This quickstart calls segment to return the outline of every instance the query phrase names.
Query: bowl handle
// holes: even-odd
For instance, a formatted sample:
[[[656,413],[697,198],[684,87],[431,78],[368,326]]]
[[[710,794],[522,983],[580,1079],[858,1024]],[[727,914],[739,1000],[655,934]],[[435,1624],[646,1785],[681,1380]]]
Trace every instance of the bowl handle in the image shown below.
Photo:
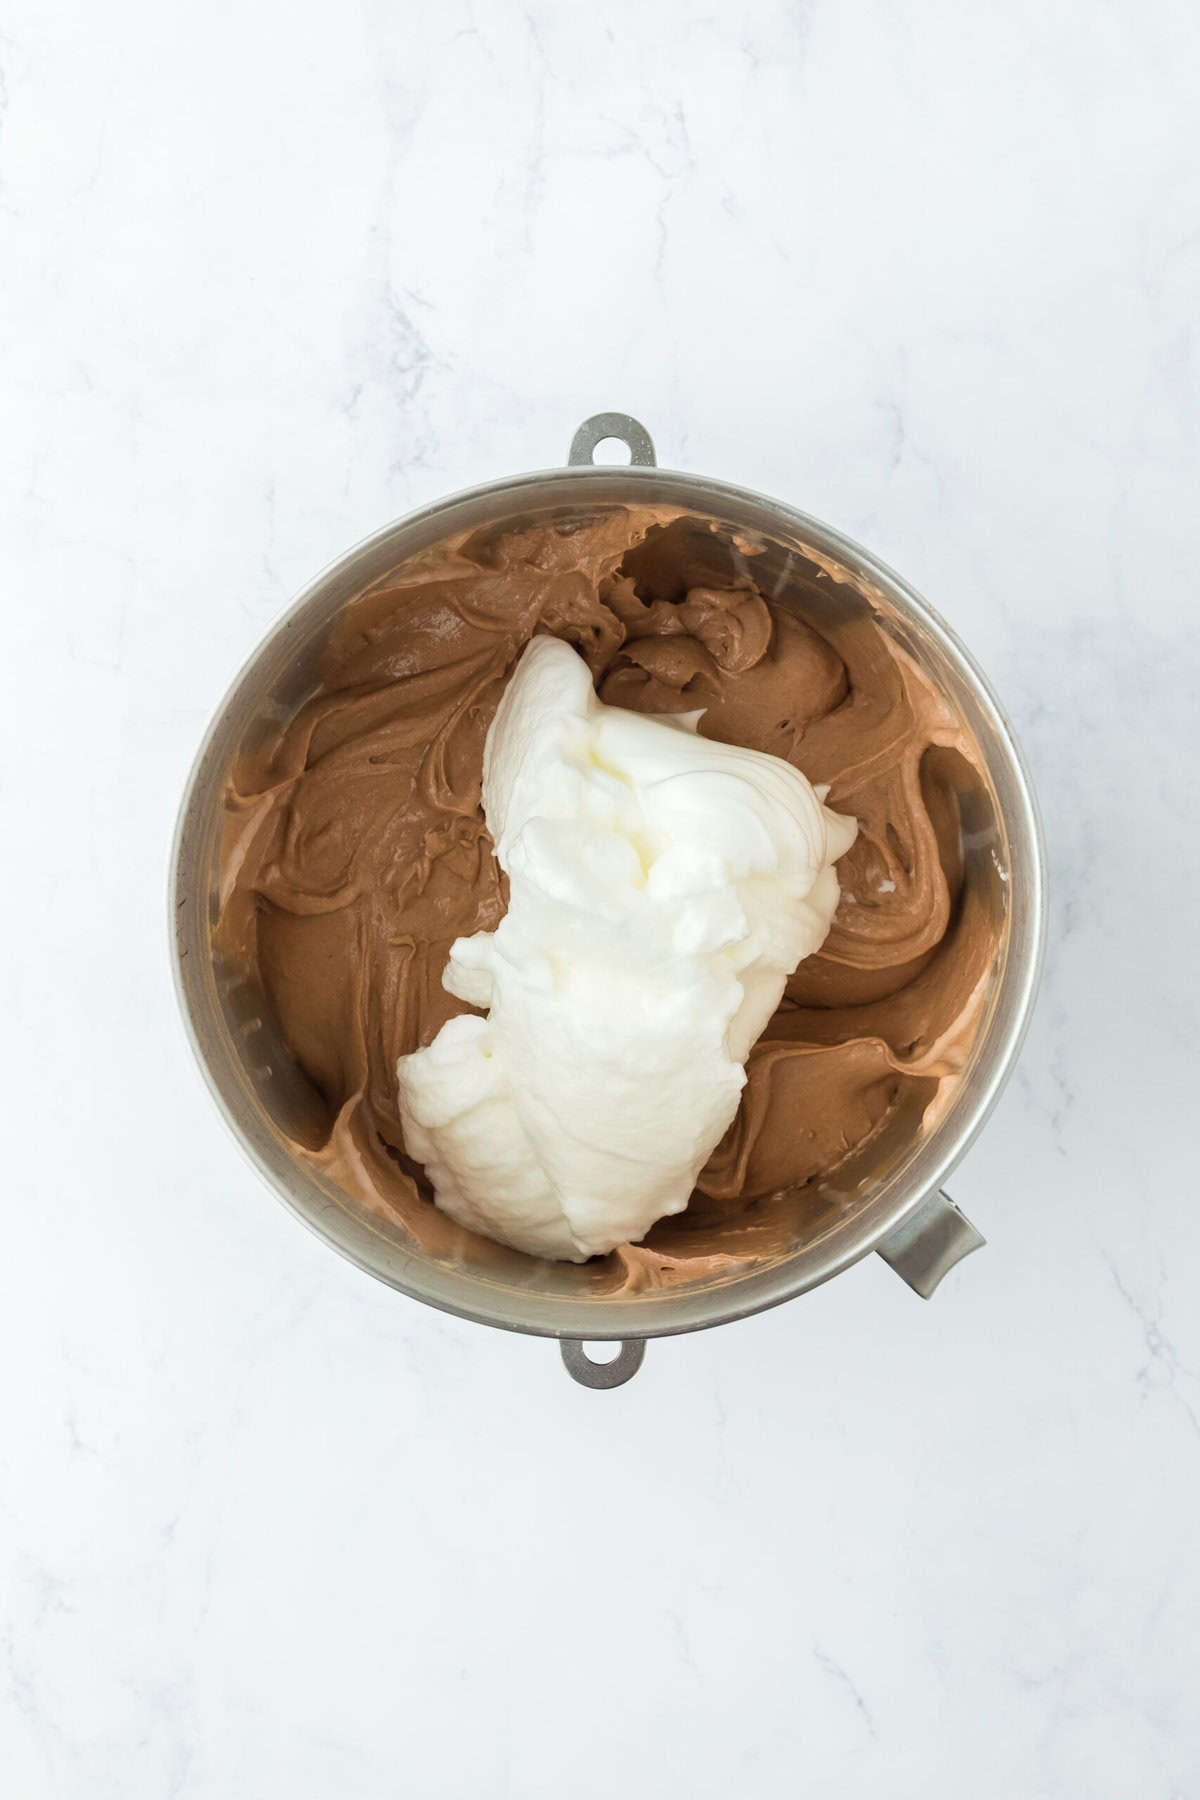
[[[606,1362],[597,1362],[588,1356],[584,1341],[565,1338],[560,1340],[562,1359],[568,1372],[576,1382],[593,1389],[608,1389],[624,1384],[637,1372],[641,1365],[645,1354],[645,1341],[641,1339],[623,1340],[616,1358]]]
[[[568,464],[572,466],[594,466],[593,452],[600,442],[611,438],[623,443],[629,448],[631,466],[656,467],[655,449],[650,434],[640,422],[622,413],[611,412],[592,415],[580,425],[573,436],[568,455]]]
[[[929,1299],[947,1272],[966,1255],[984,1245],[986,1241],[946,1193],[934,1193],[911,1218],[877,1246],[879,1255],[919,1295]]]

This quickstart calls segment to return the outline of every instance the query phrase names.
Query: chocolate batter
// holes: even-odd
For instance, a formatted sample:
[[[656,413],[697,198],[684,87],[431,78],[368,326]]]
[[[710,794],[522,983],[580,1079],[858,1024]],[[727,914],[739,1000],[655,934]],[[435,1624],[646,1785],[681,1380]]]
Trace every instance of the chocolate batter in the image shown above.
[[[750,1059],[739,1116],[705,1168],[688,1211],[599,1265],[600,1289],[690,1278],[779,1251],[782,1214],[770,1202],[829,1172],[880,1127],[908,1090],[935,1106],[964,1062],[995,950],[994,926],[963,890],[956,791],[973,751],[959,720],[906,655],[859,609],[821,608],[820,630],[755,582],[756,549],[701,519],[653,508],[615,509],[580,522],[454,538],[421,555],[342,611],[323,658],[319,691],[260,749],[230,772],[217,951],[260,978],[292,1052],[328,1108],[321,1131],[295,1149],[437,1254],[501,1255],[436,1212],[421,1168],[405,1156],[395,1088],[397,1057],[430,1042],[448,1016],[467,1009],[440,986],[451,941],[497,924],[507,900],[479,802],[484,738],[508,675],[530,635],[551,631],[579,647],[606,703],[654,713],[705,709],[700,733],[788,758],[860,825],[857,841],[837,867],[843,898],[822,952],[802,963]]]

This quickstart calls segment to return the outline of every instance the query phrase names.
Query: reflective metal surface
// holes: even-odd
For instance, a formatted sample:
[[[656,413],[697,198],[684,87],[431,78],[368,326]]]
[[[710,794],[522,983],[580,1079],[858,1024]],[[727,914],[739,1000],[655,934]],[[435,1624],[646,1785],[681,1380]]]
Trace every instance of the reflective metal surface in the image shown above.
[[[878,1253],[909,1286],[923,1298],[930,1298],[945,1275],[970,1252],[985,1246],[986,1241],[946,1193],[937,1192],[914,1214],[877,1246]]]
[[[236,679],[205,737],[185,792],[172,859],[171,894],[175,978],[184,1019],[203,1073],[225,1120],[258,1170],[297,1216],[356,1264],[414,1298],[481,1323],[574,1341],[563,1353],[571,1372],[588,1385],[613,1385],[633,1373],[645,1338],[718,1325],[796,1297],[877,1248],[920,1293],[930,1293],[945,1270],[982,1239],[937,1192],[980,1130],[1012,1067],[1034,1002],[1046,908],[1040,833],[1028,777],[1006,721],[984,678],[946,624],[902,579],[840,533],[774,500],[719,482],[655,468],[649,434],[626,416],[606,413],[580,427],[571,454],[585,460],[604,437],[621,437],[636,460],[628,468],[577,466],[513,477],[439,501],[373,535],[320,575],[269,633]],[[292,1152],[290,1139],[303,1134],[310,1091],[274,1028],[265,997],[219,966],[212,949],[224,779],[235,752],[289,713],[309,691],[331,621],[344,603],[383,581],[410,556],[452,533],[502,522],[565,522],[602,507],[630,503],[674,506],[707,515],[765,544],[761,565],[779,604],[814,559],[838,578],[821,584],[825,605],[866,609],[916,658],[955,704],[982,750],[986,777],[959,796],[966,872],[996,912],[1001,940],[983,1024],[952,1101],[931,1131],[910,1109],[829,1177],[806,1192],[804,1223],[789,1250],[738,1273],[713,1276],[668,1289],[605,1295],[590,1265],[553,1264],[508,1253],[487,1263],[430,1257],[401,1230],[359,1206]],[[626,1340],[617,1364],[594,1365],[579,1346],[601,1339]]]
[[[564,1366],[575,1381],[582,1385],[595,1389],[607,1389],[622,1385],[636,1374],[644,1359],[645,1339],[633,1339],[622,1342],[616,1356],[609,1361],[597,1361],[588,1356],[586,1346],[577,1340],[564,1337],[559,1343]]]

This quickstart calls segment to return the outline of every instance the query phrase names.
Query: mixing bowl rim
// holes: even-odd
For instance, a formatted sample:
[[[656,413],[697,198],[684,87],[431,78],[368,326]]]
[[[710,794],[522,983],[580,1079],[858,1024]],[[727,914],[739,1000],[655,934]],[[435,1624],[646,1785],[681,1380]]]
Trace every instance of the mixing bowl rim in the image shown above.
[[[903,577],[846,534],[772,496],[713,478],[661,468],[592,465],[532,471],[465,488],[414,509],[348,548],[310,580],[245,658],[211,717],[187,777],[171,846],[169,888],[171,962],[175,990],[187,1038],[218,1111],[242,1152],[284,1205],[326,1244],[399,1292],[465,1320],[530,1335],[601,1342],[669,1336],[731,1323],[784,1303],[852,1267],[913,1217],[968,1152],[995,1107],[1016,1063],[1036,998],[1045,944],[1045,857],[1041,823],[1028,770],[1011,726],[985,674],[945,620]],[[1013,783],[1004,815],[1011,846],[1022,856],[1025,886],[1021,940],[1010,942],[999,994],[985,1033],[990,1065],[986,1079],[943,1144],[935,1131],[925,1149],[928,1166],[906,1197],[883,1219],[864,1219],[822,1266],[787,1277],[791,1257],[709,1290],[701,1316],[673,1318],[671,1302],[687,1299],[686,1290],[661,1290],[630,1298],[548,1302],[564,1316],[552,1322],[524,1315],[521,1306],[468,1303],[383,1266],[338,1233],[336,1207],[315,1208],[288,1188],[247,1137],[203,1044],[187,974],[180,910],[186,904],[184,858],[190,829],[210,798],[204,787],[208,761],[227,714],[268,652],[349,565],[462,508],[502,500],[517,514],[523,497],[550,484],[560,492],[619,487],[629,482],[626,495],[607,493],[599,504],[649,503],[638,487],[668,488],[672,504],[736,521],[739,507],[765,512],[787,532],[879,586],[888,599],[911,611],[968,681],[976,701],[989,716]]]

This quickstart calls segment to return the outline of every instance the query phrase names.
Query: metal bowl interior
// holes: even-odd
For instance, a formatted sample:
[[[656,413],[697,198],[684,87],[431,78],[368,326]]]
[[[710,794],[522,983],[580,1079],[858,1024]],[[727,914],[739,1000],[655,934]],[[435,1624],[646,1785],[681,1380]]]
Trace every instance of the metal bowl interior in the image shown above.
[[[360,1267],[414,1298],[483,1323],[530,1333],[591,1340],[640,1338],[710,1327],[790,1299],[848,1267],[911,1216],[966,1151],[993,1106],[1018,1050],[1037,984],[1044,906],[1040,837],[1032,795],[1013,737],[981,673],[941,619],[898,577],[832,529],[775,502],[725,484],[652,468],[585,468],[524,475],[446,499],[375,534],[318,577],[254,652],[219,709],[193,766],[172,852],[174,975],[194,1050],[222,1114],[256,1167],[298,1217]],[[310,1129],[316,1096],[279,1037],[265,995],[214,954],[224,784],[231,762],[313,691],[315,669],[335,614],[415,554],[454,532],[496,523],[563,521],[631,501],[694,511],[761,543],[755,576],[780,604],[797,604],[818,627],[823,609],[867,611],[921,664],[959,712],[980,750],[982,773],[958,791],[966,874],[996,920],[998,945],[981,1025],[950,1104],[931,1128],[918,1105],[898,1110],[881,1133],[826,1180],[787,1198],[795,1224],[787,1250],[747,1267],[659,1290],[606,1292],[593,1267],[545,1262],[493,1248],[435,1258],[421,1249],[402,1227],[372,1213],[295,1154],[292,1141]]]

